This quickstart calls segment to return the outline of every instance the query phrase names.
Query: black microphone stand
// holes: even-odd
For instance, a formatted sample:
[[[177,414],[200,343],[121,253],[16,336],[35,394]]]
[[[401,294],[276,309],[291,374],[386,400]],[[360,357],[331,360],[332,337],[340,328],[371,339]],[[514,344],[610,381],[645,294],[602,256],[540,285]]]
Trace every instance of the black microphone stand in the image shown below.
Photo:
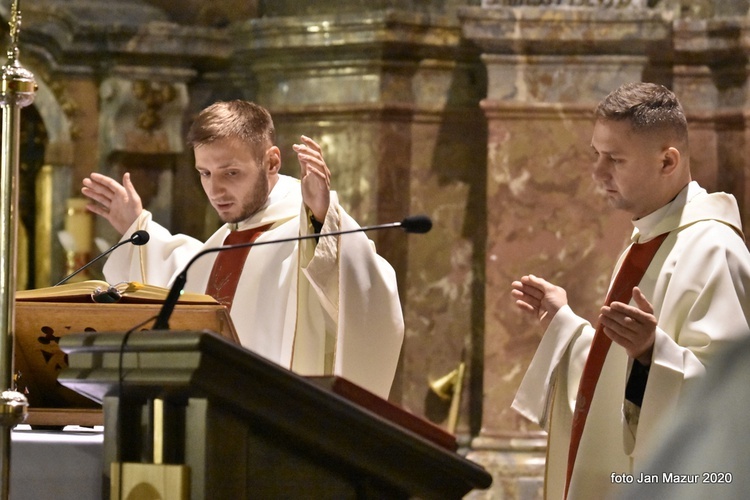
[[[177,276],[166,298],[153,327],[154,330],[169,330],[169,320],[187,280],[187,271],[197,259],[209,253],[263,245],[299,241],[323,237],[336,236],[340,235],[401,227],[407,232],[426,233],[431,229],[432,224],[428,216],[413,216],[406,218],[400,222],[395,222],[379,225],[362,227],[354,229],[312,234],[281,239],[221,246],[204,249],[193,256],[183,270]]]
[[[128,239],[117,243],[104,252],[100,254],[96,257],[64,278],[53,286],[58,286],[63,284],[96,262],[103,257],[109,254],[124,244],[131,243],[138,246],[145,244],[149,239],[149,235],[145,230],[140,230],[133,233],[133,235]]]

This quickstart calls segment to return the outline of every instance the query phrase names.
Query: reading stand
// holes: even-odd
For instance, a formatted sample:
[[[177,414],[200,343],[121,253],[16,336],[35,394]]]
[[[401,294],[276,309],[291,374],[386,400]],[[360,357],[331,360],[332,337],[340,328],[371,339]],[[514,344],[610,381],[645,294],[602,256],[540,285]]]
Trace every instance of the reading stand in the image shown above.
[[[37,427],[75,425],[90,426],[103,424],[103,418],[100,404],[60,385],[57,380],[58,373],[67,366],[67,355],[58,347],[61,339],[74,332],[127,331],[157,315],[161,307],[161,303],[118,303],[110,304],[24,300],[16,299],[16,307],[14,359],[17,389],[28,397],[29,411],[26,423]],[[226,308],[215,302],[203,303],[178,304],[171,320],[175,328],[193,328],[197,325],[213,330],[230,340],[238,343],[236,333]],[[148,329],[153,322],[147,322],[140,330]]]
[[[72,334],[61,340],[61,347],[69,356],[69,367],[60,374],[60,383],[104,404],[104,485],[112,485],[105,498],[127,498],[136,491],[179,492],[179,498],[330,498],[353,499],[389,498],[460,499],[472,489],[487,489],[493,480],[483,468],[454,452],[451,441],[424,430],[417,420],[397,418],[404,411],[349,382],[338,388],[337,380],[308,380],[210,332],[172,331],[135,332],[122,351],[121,333]]]

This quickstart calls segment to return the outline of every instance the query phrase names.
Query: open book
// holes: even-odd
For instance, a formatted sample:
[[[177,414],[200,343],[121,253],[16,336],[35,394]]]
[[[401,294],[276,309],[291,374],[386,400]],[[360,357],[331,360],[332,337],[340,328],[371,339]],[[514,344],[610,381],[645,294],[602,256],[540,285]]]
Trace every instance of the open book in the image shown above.
[[[17,301],[51,302],[88,302],[111,303],[117,302],[130,303],[162,303],[166,298],[169,292],[167,288],[135,282],[124,282],[113,285],[101,280],[89,280],[55,286],[21,291],[17,291],[15,296]],[[209,295],[183,292],[180,297],[178,303],[203,304],[217,304],[216,300]]]

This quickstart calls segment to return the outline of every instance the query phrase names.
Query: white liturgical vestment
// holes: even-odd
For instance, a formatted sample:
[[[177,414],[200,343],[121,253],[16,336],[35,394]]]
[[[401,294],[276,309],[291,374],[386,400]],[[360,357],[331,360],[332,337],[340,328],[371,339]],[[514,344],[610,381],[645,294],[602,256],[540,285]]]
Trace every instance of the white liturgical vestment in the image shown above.
[[[362,232],[333,237],[265,245],[251,248],[237,286],[231,316],[242,346],[301,375],[339,375],[387,399],[394,376],[403,338],[404,326],[395,273],[391,266],[375,252],[374,245]],[[204,243],[184,235],[174,235],[153,221],[150,213],[145,210],[122,237],[126,240],[136,230],[144,229],[150,233],[150,241],[144,246],[125,245],[111,255],[104,269],[107,282],[135,281],[168,287],[193,256],[204,248],[221,246],[230,230],[242,230],[273,224],[255,243],[297,237],[311,232],[301,196],[299,180],[281,175],[264,208],[248,219],[236,225],[225,224]],[[197,259],[189,269],[185,291],[204,293],[217,253],[209,253]],[[338,204],[336,193],[331,192],[331,201],[321,233],[359,228],[357,224]]]
[[[735,198],[725,193],[710,194],[692,181],[672,202],[646,217],[634,221],[633,242],[644,242],[664,233],[669,232],[638,286],[653,306],[658,323],[652,361],[639,416],[626,418],[625,389],[632,363],[622,347],[613,343],[607,355],[593,398],[580,443],[568,495],[570,499],[603,498],[616,487],[615,475],[630,474],[639,466],[649,448],[659,443],[661,436],[654,432],[661,419],[668,418],[686,387],[704,375],[705,366],[722,346],[750,334],[750,255],[743,239],[739,212]],[[524,416],[541,425],[549,432],[548,455],[545,483],[546,498],[563,498],[572,418],[579,382],[594,332],[593,326],[566,306],[557,312],[544,335],[511,406]]]

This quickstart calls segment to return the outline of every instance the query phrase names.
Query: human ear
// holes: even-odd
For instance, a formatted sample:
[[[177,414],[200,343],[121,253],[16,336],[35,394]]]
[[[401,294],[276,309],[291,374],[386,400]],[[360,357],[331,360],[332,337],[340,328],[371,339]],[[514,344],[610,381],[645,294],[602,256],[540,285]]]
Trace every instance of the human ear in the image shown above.
[[[665,175],[670,175],[677,171],[679,165],[681,160],[681,154],[679,150],[674,147],[669,147],[663,152],[662,163],[662,173]]]
[[[279,148],[276,146],[272,146],[266,150],[264,157],[264,161],[266,170],[268,174],[277,174],[281,167],[281,157]]]

